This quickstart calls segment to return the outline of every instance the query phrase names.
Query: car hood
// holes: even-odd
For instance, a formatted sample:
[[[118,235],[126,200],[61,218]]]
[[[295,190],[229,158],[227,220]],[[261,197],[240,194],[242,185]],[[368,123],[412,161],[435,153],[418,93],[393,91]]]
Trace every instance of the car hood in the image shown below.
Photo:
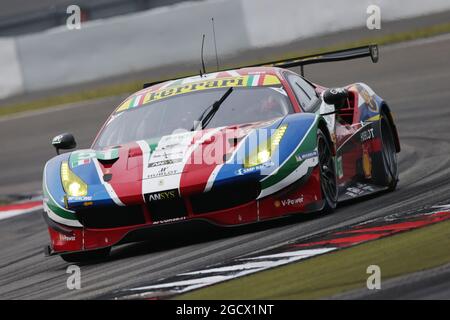
[[[66,207],[74,209],[94,205],[109,205],[113,203],[120,205],[142,204],[149,197],[157,199],[169,194],[174,195],[187,196],[209,191],[224,184],[251,179],[260,180],[278,170],[280,165],[285,163],[288,158],[292,158],[294,150],[298,147],[299,141],[317,119],[314,115],[303,116],[302,124],[290,125],[286,118],[280,118],[269,121],[188,132],[176,133],[152,140],[142,140],[97,150],[89,149],[79,150],[56,157],[48,162],[44,179],[44,192],[51,190],[57,202],[65,201]],[[272,159],[260,165],[244,166],[245,159],[263,142],[279,128],[289,125],[279,146],[280,151],[276,160]],[[68,197],[64,200],[65,193],[61,186],[59,173],[61,161],[67,161],[72,172],[88,185],[88,194],[83,197]],[[308,146],[310,150],[315,146]]]

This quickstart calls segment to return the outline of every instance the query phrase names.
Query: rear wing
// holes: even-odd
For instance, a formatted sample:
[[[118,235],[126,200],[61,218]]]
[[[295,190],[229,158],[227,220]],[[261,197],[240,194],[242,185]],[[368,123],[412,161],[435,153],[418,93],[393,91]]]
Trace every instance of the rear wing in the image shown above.
[[[304,76],[304,66],[306,65],[330,62],[349,60],[367,57],[370,57],[373,63],[377,63],[379,59],[379,54],[378,45],[374,44],[370,45],[336,51],[321,53],[323,54],[310,55],[287,60],[282,60],[246,66],[241,66],[240,68],[267,66],[283,68],[301,67],[301,75]],[[178,78],[176,79],[168,79],[144,84],[143,88],[146,88],[156,84],[170,80],[177,80],[182,78]],[[232,68],[227,69],[217,70],[217,72],[229,70]]]
[[[302,76],[304,76],[304,66],[306,65],[330,62],[349,60],[367,57],[371,57],[372,63],[377,63],[379,59],[379,54],[378,45],[369,45],[365,46],[324,53],[323,54],[313,55],[306,56],[289,60],[285,60],[277,61],[250,66],[250,67],[263,66],[270,66],[282,68],[290,68],[300,66],[302,70]]]

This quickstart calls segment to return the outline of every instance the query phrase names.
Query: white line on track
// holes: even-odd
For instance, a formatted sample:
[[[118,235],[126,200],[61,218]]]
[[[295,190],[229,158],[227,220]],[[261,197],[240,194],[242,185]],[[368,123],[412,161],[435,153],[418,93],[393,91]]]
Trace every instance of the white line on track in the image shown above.
[[[0,210],[0,220],[4,220],[10,218],[28,213],[38,210],[42,209],[43,208],[42,204],[25,209],[20,209],[6,210],[4,211]]]

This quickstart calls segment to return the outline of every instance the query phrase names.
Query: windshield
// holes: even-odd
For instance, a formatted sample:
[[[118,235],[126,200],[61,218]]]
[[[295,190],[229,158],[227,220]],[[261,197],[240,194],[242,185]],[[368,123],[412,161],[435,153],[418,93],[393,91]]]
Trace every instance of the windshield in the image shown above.
[[[210,90],[196,91],[153,102],[113,115],[103,129],[93,148],[100,148],[140,140],[146,140],[171,134],[176,130],[190,130],[203,112],[216,101],[224,95],[227,89],[222,88]],[[211,128],[269,120],[274,118],[281,117],[293,112],[291,104],[283,88],[279,87],[262,87],[236,88],[223,103],[205,128]]]

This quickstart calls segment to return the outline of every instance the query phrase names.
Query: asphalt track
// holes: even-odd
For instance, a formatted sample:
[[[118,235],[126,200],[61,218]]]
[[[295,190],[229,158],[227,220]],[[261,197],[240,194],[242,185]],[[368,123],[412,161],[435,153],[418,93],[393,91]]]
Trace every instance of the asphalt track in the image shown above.
[[[443,202],[450,203],[450,110],[448,103],[450,96],[450,67],[448,60],[450,49],[450,35],[380,48],[381,60],[375,65],[363,60],[306,67],[306,74],[311,80],[329,86],[336,86],[357,81],[364,81],[388,101],[395,114],[403,150],[399,156],[400,180],[397,191],[339,207],[334,214],[320,217],[285,219],[250,227],[219,231],[215,230],[187,230],[182,234],[164,234],[145,243],[128,245],[114,249],[110,261],[81,266],[82,289],[71,291],[66,288],[66,264],[58,257],[44,258],[42,248],[48,241],[45,225],[39,212],[0,221],[0,299],[87,299],[101,296],[113,290],[149,282],[153,280],[198,268],[283,243],[291,239],[310,235],[336,227],[398,212]],[[0,163],[0,194],[17,192],[39,185],[41,171],[46,159],[54,155],[49,142],[52,136],[63,131],[70,131],[75,134],[81,147],[87,146],[102,122],[120,98],[86,103],[56,111],[47,111],[0,121],[1,150]],[[420,290],[418,298],[426,298],[437,294],[436,290]],[[444,296],[448,293],[448,289],[442,288]]]

